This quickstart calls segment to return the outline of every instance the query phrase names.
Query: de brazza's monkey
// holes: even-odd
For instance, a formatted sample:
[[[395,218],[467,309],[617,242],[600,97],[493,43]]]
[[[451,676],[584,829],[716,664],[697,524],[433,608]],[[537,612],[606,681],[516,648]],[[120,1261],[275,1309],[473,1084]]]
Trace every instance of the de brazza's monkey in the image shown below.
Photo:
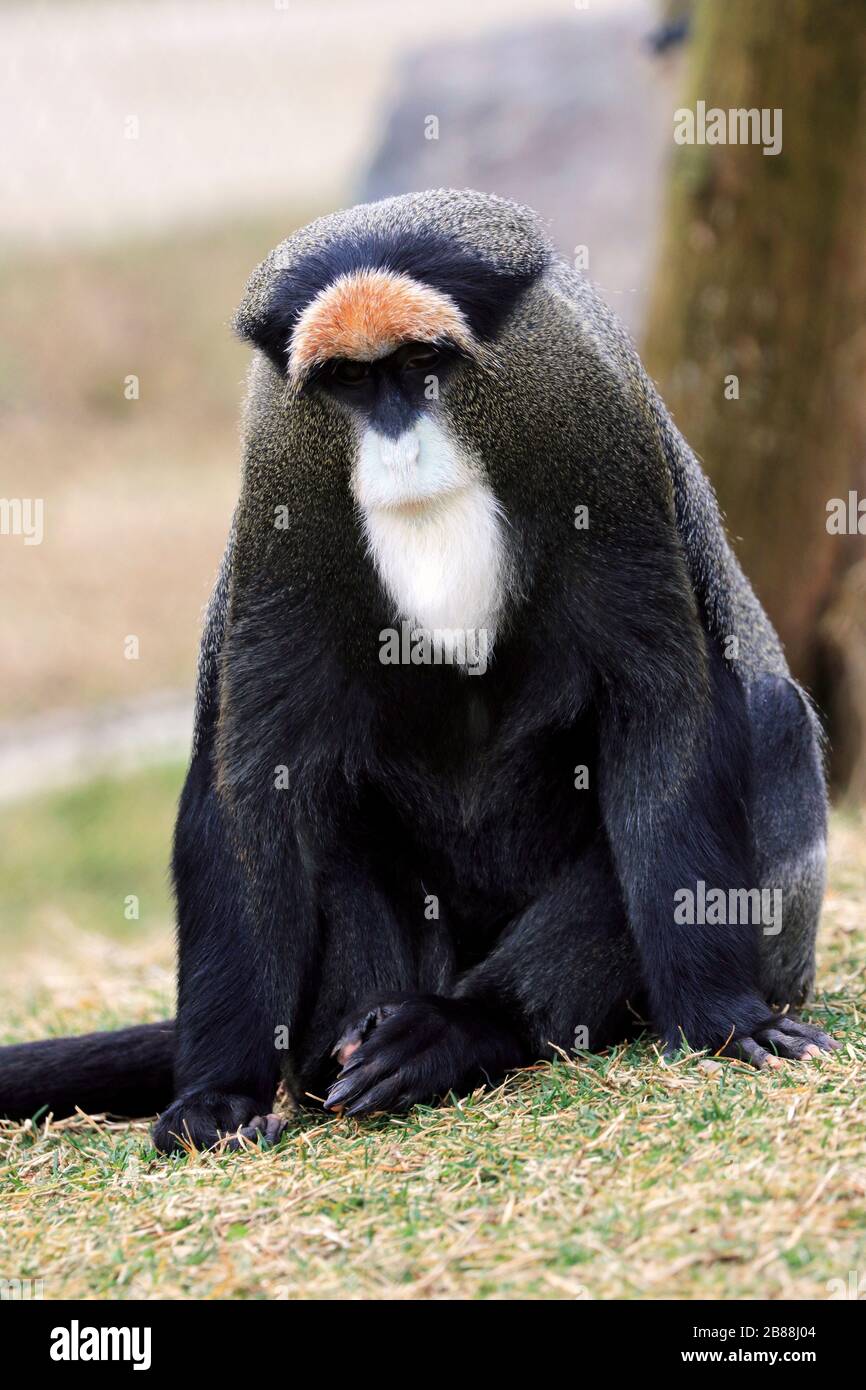
[[[492,196],[444,191],[399,197],[325,217],[287,239],[252,275],[236,324],[257,350],[250,374],[241,495],[202,643],[193,756],[179,810],[174,853],[180,956],[177,1024],[11,1049],[0,1055],[0,1111],[21,1116],[42,1104],[144,1114],[169,1103],[154,1128],[157,1146],[210,1145],[225,1133],[276,1133],[270,1110],[281,1074],[293,1092],[352,1114],[409,1107],[577,1045],[598,1049],[624,1036],[643,1012],[666,1046],[721,1050],[760,1065],[832,1048],[826,1034],[777,1010],[804,1002],[812,984],[825,855],[825,793],[815,716],[788,671],[777,637],[727,545],[712,491],[617,323],[587,283],[555,253],[534,213]]]

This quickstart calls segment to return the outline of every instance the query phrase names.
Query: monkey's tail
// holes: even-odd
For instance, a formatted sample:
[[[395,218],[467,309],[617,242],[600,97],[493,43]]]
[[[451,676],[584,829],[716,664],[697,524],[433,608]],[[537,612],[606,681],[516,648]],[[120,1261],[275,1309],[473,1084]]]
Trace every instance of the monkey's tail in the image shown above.
[[[167,1107],[173,1098],[174,1020],[127,1027],[121,1030],[19,1044],[0,1048],[0,1117],[16,1120],[26,1119],[45,1109],[59,1119],[74,1113],[77,1106],[88,1114],[105,1113],[130,1118],[149,1116]]]

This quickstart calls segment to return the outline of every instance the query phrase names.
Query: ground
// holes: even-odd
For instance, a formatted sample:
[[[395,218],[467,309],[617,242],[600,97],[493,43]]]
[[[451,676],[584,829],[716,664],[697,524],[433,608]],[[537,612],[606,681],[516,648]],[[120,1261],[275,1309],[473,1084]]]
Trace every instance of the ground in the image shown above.
[[[0,1127],[0,1275],[43,1280],[45,1297],[256,1298],[787,1298],[824,1299],[856,1288],[866,1264],[866,1203],[862,962],[866,945],[866,821],[836,815],[817,995],[807,1014],[841,1039],[842,1051],[827,1060],[759,1074],[737,1063],[691,1058],[662,1065],[650,1039],[595,1057],[568,1058],[523,1072],[498,1090],[455,1104],[367,1122],[310,1117],[292,1122],[278,1149],[157,1158],[145,1124],[105,1124],[91,1118]],[[3,1041],[158,1017],[171,1010],[172,948],[162,859],[181,770],[167,769],[51,796],[0,812],[1,877],[23,861],[29,872],[14,881],[16,937],[6,928],[0,1006]],[[140,918],[127,921],[125,903],[135,894]]]

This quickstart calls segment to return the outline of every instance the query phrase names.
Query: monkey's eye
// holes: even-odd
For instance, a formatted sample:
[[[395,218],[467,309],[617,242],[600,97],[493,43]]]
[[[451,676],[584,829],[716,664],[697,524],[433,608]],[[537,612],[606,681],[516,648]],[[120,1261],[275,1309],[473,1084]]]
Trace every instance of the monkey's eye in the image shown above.
[[[336,359],[332,365],[330,374],[333,380],[343,386],[356,387],[367,381],[370,376],[371,370],[370,363],[353,359]]]
[[[400,369],[404,371],[430,371],[438,364],[442,356],[440,349],[430,344],[416,343],[418,344],[408,344],[398,353],[398,361]]]

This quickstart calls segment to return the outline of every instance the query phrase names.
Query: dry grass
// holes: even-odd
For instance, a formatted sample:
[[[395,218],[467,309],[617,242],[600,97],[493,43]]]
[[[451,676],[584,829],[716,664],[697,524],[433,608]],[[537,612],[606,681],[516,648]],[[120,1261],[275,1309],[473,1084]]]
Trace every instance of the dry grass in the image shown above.
[[[251,270],[273,245],[311,214],[294,208],[250,224],[231,224],[205,232],[184,231],[162,241],[122,243],[105,250],[73,250],[27,259],[6,259],[0,277],[5,329],[0,361],[4,445],[0,497],[43,499],[45,523],[43,544],[25,546],[21,537],[3,538],[0,648],[5,654],[0,716],[135,694],[177,684],[191,690],[202,612],[227,534],[237,488],[239,410],[249,349],[233,337],[230,321]],[[140,660],[125,660],[123,642],[130,633],[140,638]],[[125,380],[130,374],[139,377],[139,399],[125,399]]]
[[[280,1298],[827,1298],[829,1281],[866,1269],[866,1126],[862,1037],[866,824],[837,817],[818,997],[809,1012],[843,1039],[844,1049],[830,1060],[760,1075],[735,1063],[661,1065],[650,1042],[524,1072],[501,1089],[452,1106],[369,1122],[309,1117],[296,1121],[276,1150],[165,1161],[153,1155],[145,1125],[106,1125],[85,1118],[33,1127],[5,1126],[0,1137],[3,1220],[0,1236],[0,1275],[45,1279],[45,1297]],[[122,951],[89,938],[68,944],[65,958],[52,948],[51,972],[44,976],[45,955],[20,961],[7,987],[15,1036],[36,1036],[50,1016],[54,1030],[158,1015],[169,994],[170,954],[163,935]],[[28,998],[25,986],[42,972],[44,986]]]

